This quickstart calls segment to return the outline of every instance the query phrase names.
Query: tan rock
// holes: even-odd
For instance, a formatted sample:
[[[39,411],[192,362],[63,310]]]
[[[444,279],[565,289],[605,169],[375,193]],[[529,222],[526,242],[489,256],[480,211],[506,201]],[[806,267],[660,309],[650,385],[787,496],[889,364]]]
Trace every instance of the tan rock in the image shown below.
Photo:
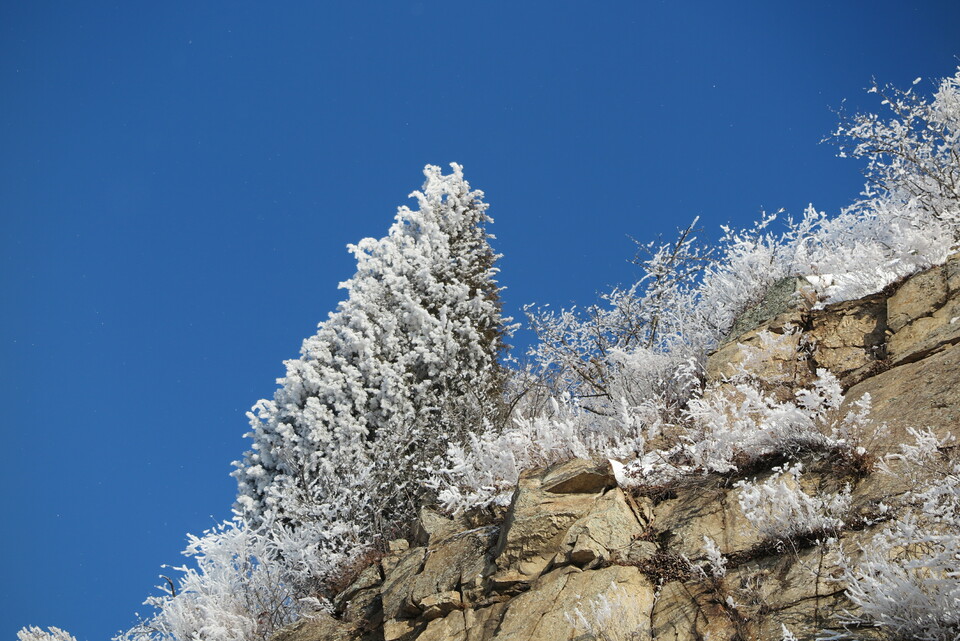
[[[426,547],[437,543],[469,528],[462,519],[456,519],[448,517],[428,508],[422,508],[419,513],[418,520],[414,527],[414,537],[418,545]]]
[[[739,610],[757,629],[757,638],[779,641],[782,636],[782,626],[786,625],[798,638],[813,641],[818,631],[826,628],[839,629],[843,618],[858,614],[858,608],[844,596],[845,586],[838,564],[838,548],[834,545],[822,545],[798,550],[788,548],[779,553],[744,564],[732,570],[723,581],[724,588],[738,605]],[[855,564],[878,527],[866,531],[849,531],[842,536],[840,542],[843,552]],[[879,637],[866,635],[863,639],[873,639]]]
[[[840,379],[845,386],[853,385],[872,373],[878,362],[885,357],[886,325],[887,304],[882,295],[875,295],[861,300],[841,302],[810,313],[810,327],[803,335],[816,367],[826,368]]]
[[[818,366],[831,370],[846,385],[854,384],[872,372],[878,361],[885,356],[886,303],[881,294],[861,300],[843,302],[814,311],[791,310],[726,343],[707,358],[707,381],[720,381],[745,371],[760,380],[782,399],[791,397],[793,389],[811,384]]]
[[[360,592],[376,586],[380,584],[382,580],[379,564],[373,563],[362,571],[352,583],[338,595],[333,600],[334,607],[338,610],[343,609],[344,605],[356,596]]]
[[[420,609],[425,609],[423,602],[433,595],[455,591],[459,594],[461,589],[469,596],[479,597],[483,590],[483,577],[489,562],[487,555],[496,542],[499,528],[492,526],[470,530],[451,536],[428,548],[422,568],[409,584],[410,594],[409,600]]]
[[[892,296],[887,300],[888,314],[888,326],[893,332],[897,332],[912,322],[929,314],[934,310],[942,306],[946,300],[948,291],[947,286],[948,269],[944,264],[915,275],[906,280]]]
[[[409,543],[404,539],[398,539],[387,542],[387,553],[380,563],[382,570],[384,576],[388,575],[395,567],[404,554],[410,547]]]
[[[836,553],[824,546],[813,547],[795,551],[785,543],[781,552],[746,563],[730,571],[724,581],[725,588],[735,602],[741,604],[745,614],[754,619],[757,612],[782,610],[808,600],[842,591],[836,582],[840,573],[837,567]]]
[[[375,625],[382,621],[382,612],[381,595],[379,587],[375,587],[357,592],[340,607],[343,621],[356,624]]]
[[[654,525],[659,531],[668,533],[667,548],[672,552],[684,555],[691,559],[703,556],[704,536],[712,538],[721,552],[726,555],[747,550],[759,544],[763,538],[746,517],[740,508],[736,490],[718,487],[715,479],[708,477],[701,486],[690,486],[679,492],[677,497],[660,503],[655,509]]]
[[[879,455],[897,447],[900,443],[913,442],[906,428],[912,427],[920,429],[930,426],[941,437],[951,430],[960,438],[960,354],[960,346],[952,346],[920,361],[901,365],[871,377],[848,390],[845,402],[846,407],[866,394],[870,394],[872,405],[871,418],[877,423],[886,423],[889,431],[882,441],[867,444]]]
[[[419,609],[413,602],[411,598],[410,589],[413,579],[421,571],[426,553],[426,548],[412,548],[400,557],[395,567],[385,577],[382,589],[383,610],[385,619],[395,619],[401,616],[411,616],[419,613]]]
[[[489,641],[495,633],[503,614],[507,607],[507,603],[498,603],[485,608],[475,610],[471,609],[453,611],[444,617],[431,621],[423,631],[416,637],[416,641]]]
[[[735,612],[729,612],[721,603],[723,599],[718,597],[713,591],[700,584],[675,581],[664,585],[652,610],[652,638],[658,641],[701,641],[706,638],[715,641],[731,641],[753,637],[744,633],[748,624],[740,622]]]
[[[879,458],[898,452],[901,444],[912,444],[914,440],[907,428],[923,429],[929,427],[942,439],[949,433],[960,439],[960,344],[916,362],[900,365],[869,379],[851,388],[846,395],[845,406],[867,394],[871,395],[872,409],[870,415],[875,426],[886,425],[886,431],[867,440],[864,445],[872,455]],[[927,475],[935,473],[932,468],[926,471],[909,466],[905,469],[899,461],[893,460],[887,462],[895,474],[873,473],[856,486],[853,493],[854,499],[858,503],[880,500],[889,502],[890,498],[914,489]]]
[[[585,630],[579,629],[570,619],[578,608],[588,621],[602,630],[609,641],[623,641],[649,638],[650,632],[649,622],[654,600],[654,586],[634,567],[612,566],[604,569],[584,572],[572,567],[559,568],[543,576],[526,592],[510,601],[493,641],[564,641],[584,638]],[[602,598],[612,605],[607,613],[597,605]]]
[[[943,305],[931,311],[930,315],[918,318],[892,335],[888,342],[888,350],[891,362],[895,365],[919,360],[960,342],[960,291],[954,293]]]
[[[422,616],[425,620],[430,621],[437,618],[444,617],[451,612],[463,609],[464,604],[461,595],[458,591],[447,591],[429,595],[420,601],[419,605],[423,612]]]
[[[469,609],[464,611],[464,616],[467,633],[467,641],[489,641],[494,635],[508,606],[507,602],[501,602],[479,609]]]
[[[390,554],[397,555],[401,554],[406,551],[410,548],[409,542],[404,539],[396,539],[388,542],[388,549]]]
[[[412,638],[416,628],[415,622],[408,620],[391,620],[384,621],[383,626],[383,633],[384,641],[398,641]]]
[[[814,379],[814,372],[802,348],[800,331],[806,322],[800,310],[793,310],[777,317],[741,335],[734,341],[728,341],[707,357],[706,374],[708,382],[722,381],[739,374],[745,370],[773,388],[780,387],[790,388],[806,385]]]
[[[605,561],[618,554],[622,555],[626,552],[635,536],[642,532],[647,523],[640,523],[628,504],[622,491],[618,487],[603,495],[597,502],[592,511],[574,523],[569,529],[563,543],[569,550],[568,557],[571,562],[582,567],[598,561]]]
[[[271,637],[271,641],[356,641],[362,636],[351,626],[341,623],[329,615],[323,613],[319,613],[308,618],[304,618],[278,631]]]
[[[467,628],[464,613],[458,610],[450,613],[442,618],[436,618],[429,623],[423,632],[416,637],[417,641],[467,641]]]
[[[952,292],[960,291],[960,253],[956,253],[947,259],[945,265],[948,290]]]
[[[618,562],[623,562],[624,564],[638,566],[645,562],[650,560],[659,551],[659,547],[651,541],[640,540],[636,540],[631,542],[627,549],[622,553],[622,557],[618,557]]]
[[[559,465],[548,468],[542,477],[541,489],[547,492],[562,494],[573,494],[582,493],[595,494],[617,486],[617,482],[608,461],[598,464],[588,460],[580,459],[573,459]]]
[[[960,254],[955,254],[943,265],[937,266],[910,278],[888,300],[889,325],[893,333],[889,340],[888,350],[891,362],[895,365],[919,360],[950,345],[960,343]]]
[[[569,527],[592,510],[600,497],[600,493],[559,493],[543,490],[543,480],[548,479],[551,488],[556,489],[558,480],[562,484],[573,478],[579,478],[579,472],[596,467],[592,463],[575,460],[540,471],[534,471],[521,475],[520,479],[493,555],[498,572],[493,578],[494,584],[505,585],[532,581],[544,571],[561,547]]]

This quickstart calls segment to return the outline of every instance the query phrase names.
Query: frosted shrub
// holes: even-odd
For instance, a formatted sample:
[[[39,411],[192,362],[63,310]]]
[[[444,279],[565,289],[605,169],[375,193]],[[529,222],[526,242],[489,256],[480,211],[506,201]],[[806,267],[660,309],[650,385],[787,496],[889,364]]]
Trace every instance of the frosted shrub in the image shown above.
[[[285,562],[280,560],[270,539],[241,521],[230,521],[206,532],[201,537],[191,536],[183,555],[191,557],[196,566],[172,568],[182,573],[176,589],[163,587],[164,594],[150,597],[144,603],[156,609],[155,614],[124,634],[116,637],[117,641],[166,641],[197,639],[208,641],[235,641],[239,639],[266,639],[272,631],[293,620],[300,614],[302,605],[297,599],[296,590]]]
[[[863,547],[861,558],[856,562],[844,556],[841,561],[849,599],[860,609],[860,617],[851,621],[883,628],[894,638],[907,638],[925,641],[952,641],[960,637],[960,464],[943,462],[944,447],[952,438],[938,439],[929,431],[915,432],[916,444],[904,446],[899,458],[906,466],[923,467],[927,478],[925,485],[904,497],[907,509]]]
[[[808,495],[800,485],[803,465],[796,463],[792,465],[774,468],[772,476],[761,483],[744,480],[737,483],[739,505],[750,522],[763,536],[770,539],[789,540],[805,534],[837,531],[844,526],[843,518],[850,508],[851,497],[849,484],[838,493],[820,493],[815,496]]]
[[[895,637],[937,641],[953,641],[960,635],[960,523],[956,519],[960,486],[956,480],[960,469],[956,469],[946,485],[921,493],[920,498],[930,498],[939,507],[944,507],[942,500],[951,503],[952,516],[946,517],[927,511],[927,506],[917,515],[905,515],[873,538],[857,564],[846,561],[843,575],[848,584],[847,595],[863,612],[862,621],[889,630]],[[947,496],[940,492],[945,486],[952,495]]]
[[[17,634],[17,641],[76,641],[75,637],[60,628],[50,626],[46,632],[37,626],[29,626],[21,629]]]
[[[431,482],[437,490],[440,503],[448,511],[457,512],[476,507],[507,504],[522,471],[575,457],[586,458],[597,457],[630,459],[643,452],[647,439],[658,433],[661,426],[660,409],[653,403],[635,407],[623,406],[613,420],[580,411],[569,399],[564,404],[551,399],[551,413],[529,418],[519,416],[507,427],[499,430],[488,424],[482,432],[470,435],[464,445],[453,443],[449,447],[445,466],[437,470]]]
[[[791,271],[801,275],[812,275],[823,284],[820,290],[821,304],[857,299],[879,291],[892,282],[945,260],[950,251],[953,232],[942,223],[929,217],[922,223],[916,222],[924,216],[914,211],[916,203],[903,200],[893,193],[872,199],[869,206],[856,206],[845,210],[835,217],[829,217],[810,206],[800,224],[808,228],[807,236],[797,236]]]
[[[795,401],[778,401],[753,381],[744,381],[731,386],[709,387],[702,397],[691,401],[688,412],[691,423],[686,452],[695,465],[707,471],[725,472],[736,470],[736,459],[751,460],[768,454],[803,448],[811,449],[831,447],[830,428],[826,420],[839,407],[843,397],[835,377],[826,370],[819,370],[813,387],[798,394]]]
[[[720,551],[714,540],[707,536],[703,536],[705,556],[710,569],[710,575],[716,578],[723,578],[726,574],[726,566],[727,560]]]
[[[748,378],[722,385],[709,386],[701,396],[690,399],[679,434],[680,442],[668,449],[647,452],[626,466],[625,474],[631,485],[663,485],[690,474],[713,472],[724,473],[736,471],[739,466],[773,454],[808,451],[831,451],[848,456],[865,454],[862,446],[877,429],[869,420],[869,397],[865,396],[844,413],[840,412],[843,395],[836,377],[821,368],[811,388],[797,391],[794,401],[779,401],[762,389],[759,383]]]
[[[793,634],[791,630],[789,630],[785,624],[781,624],[781,630],[782,636],[781,641],[798,641],[797,637]]]
[[[528,318],[540,341],[528,353],[538,365],[538,375],[554,398],[569,398],[585,411],[595,416],[618,420],[638,406],[643,414],[651,402],[656,402],[667,421],[699,386],[702,354],[683,333],[697,322],[691,292],[711,253],[696,240],[693,224],[681,231],[675,242],[642,247],[649,256],[635,261],[644,271],[643,277],[630,288],[618,288],[601,296],[601,303],[581,311],[576,308],[557,312],[527,307]]]

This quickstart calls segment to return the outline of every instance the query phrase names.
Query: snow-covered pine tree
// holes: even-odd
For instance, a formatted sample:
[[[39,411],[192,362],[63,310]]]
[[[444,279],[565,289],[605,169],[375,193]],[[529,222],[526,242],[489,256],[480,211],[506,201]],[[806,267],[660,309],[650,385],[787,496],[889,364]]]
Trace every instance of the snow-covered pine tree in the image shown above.
[[[459,165],[452,164],[453,174],[443,175],[439,167],[426,166],[423,190],[411,194],[419,203],[418,211],[401,206],[387,236],[379,240],[368,238],[348,247],[359,263],[355,276],[340,285],[350,294],[302,346],[300,359],[286,361],[286,374],[272,400],[260,400],[249,414],[254,444],[234,473],[239,485],[237,508],[256,520],[281,516],[286,523],[319,522],[353,531],[348,538],[364,539],[388,524],[411,516],[424,492],[421,482],[437,456],[445,452],[448,440],[461,440],[467,431],[499,411],[502,373],[499,362],[508,328],[501,313],[495,254],[489,243],[487,206],[480,191],[471,191]]]

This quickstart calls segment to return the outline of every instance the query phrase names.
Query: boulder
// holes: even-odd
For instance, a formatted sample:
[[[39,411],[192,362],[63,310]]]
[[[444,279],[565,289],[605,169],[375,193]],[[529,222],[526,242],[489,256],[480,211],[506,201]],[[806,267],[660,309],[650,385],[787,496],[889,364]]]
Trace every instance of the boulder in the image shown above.
[[[417,641],[466,641],[467,637],[467,627],[464,612],[457,610],[441,618],[434,617],[423,631],[416,638]]]
[[[414,621],[405,619],[401,620],[392,620],[384,620],[382,629],[384,641],[393,641],[410,640],[414,638],[418,627]]]
[[[862,554],[862,549],[881,526],[875,526],[865,531],[848,531],[840,537],[839,548],[834,544],[795,549],[788,547],[780,552],[751,561],[731,570],[723,580],[724,589],[730,594],[742,616],[755,627],[755,638],[780,640],[784,624],[798,639],[813,641],[821,630],[837,625],[841,619],[859,614],[858,608],[844,596],[845,587],[838,561],[840,551],[855,563]],[[879,639],[878,635],[862,635],[859,629],[857,639]]]
[[[780,611],[807,601],[842,592],[843,586],[837,583],[839,572],[836,563],[836,554],[822,545],[797,551],[784,549],[784,554],[772,554],[743,564],[729,571],[724,580],[725,586],[735,603],[739,604],[743,615],[753,620],[761,619],[764,613]]]
[[[651,541],[637,539],[631,542],[625,551],[621,552],[617,557],[617,562],[627,565],[639,566],[653,558],[659,551],[659,547]]]
[[[374,587],[380,584],[382,580],[380,568],[375,562],[361,571],[349,586],[334,598],[333,603],[335,609],[341,610],[359,593]]]
[[[445,616],[454,611],[463,609],[464,603],[461,595],[459,591],[447,591],[429,595],[421,600],[419,605],[423,612],[423,618],[428,621]]]
[[[598,465],[592,461],[581,459],[574,459],[563,464],[549,468],[544,474],[541,481],[541,490],[557,494],[578,494],[582,493],[595,494],[617,486],[615,477],[608,460]]]
[[[379,586],[359,591],[341,606],[342,618],[344,622],[368,626],[379,624],[382,620],[382,607],[381,592]]]
[[[498,628],[508,606],[507,602],[500,602],[481,609],[469,609],[464,612],[464,616],[467,629],[467,641],[486,641],[492,639]]]
[[[426,610],[425,602],[433,596],[454,591],[460,594],[461,590],[468,596],[479,597],[483,591],[483,580],[488,561],[487,554],[496,541],[499,530],[495,525],[469,530],[444,539],[427,549],[424,562],[420,571],[409,583],[409,601],[421,610]]]
[[[604,569],[584,572],[574,567],[568,566],[554,570],[538,579],[531,589],[511,600],[492,641],[565,641],[592,637],[583,636],[587,631],[576,625],[575,613],[577,609],[587,621],[601,630],[608,641],[626,641],[650,638],[650,614],[655,600],[655,588],[637,568],[626,566],[612,566]]]
[[[624,556],[634,538],[642,532],[647,523],[641,523],[627,502],[623,491],[617,488],[603,495],[588,514],[576,521],[567,532],[563,544],[567,550],[567,557],[570,562],[582,567],[609,560],[615,556]]]
[[[877,423],[885,423],[889,428],[883,443],[869,443],[880,455],[896,448],[899,444],[913,442],[906,428],[920,428],[931,427],[941,437],[951,430],[956,436],[960,436],[960,346],[950,346],[939,352],[919,361],[898,366],[878,374],[860,383],[848,390],[845,400],[845,407],[869,393],[872,403],[871,418]]]
[[[569,527],[593,510],[606,484],[598,484],[598,467],[590,461],[575,459],[546,469],[524,473],[520,478],[493,554],[497,572],[492,579],[496,586],[503,588],[532,582],[547,568],[561,547]],[[557,488],[572,489],[571,493],[559,493]],[[577,491],[594,487],[597,493]]]
[[[859,300],[842,302],[812,311],[794,310],[788,311],[721,345],[719,349],[708,356],[706,370],[708,381],[721,381],[744,372],[761,381],[782,400],[791,397],[795,388],[809,385],[813,381],[817,367],[823,367],[831,371],[847,387],[858,382],[875,371],[877,365],[885,356],[887,306],[883,295],[878,295]]]
[[[867,449],[878,459],[898,451],[901,444],[912,444],[915,440],[909,432],[910,428],[921,430],[929,427],[941,439],[951,434],[960,439],[960,345],[955,345],[919,361],[900,365],[868,379],[850,389],[845,397],[845,407],[869,393],[872,406],[870,415],[875,425],[887,428],[865,442]],[[894,474],[872,473],[854,489],[854,499],[860,502],[879,500],[914,489],[924,476],[924,470],[910,470],[910,474],[902,472],[902,464],[896,460],[887,461]]]
[[[448,517],[428,508],[421,508],[417,521],[414,527],[413,536],[417,545],[426,547],[440,543],[441,541],[467,529],[468,525],[464,519]]]
[[[455,610],[443,618],[432,620],[423,631],[416,637],[416,641],[489,641],[495,633],[507,604],[502,602],[482,609]]]
[[[390,573],[396,566],[400,559],[409,548],[409,543],[404,539],[391,540],[387,544],[387,554],[382,558],[380,563],[384,576]]]
[[[933,353],[960,342],[960,253],[950,258],[947,263],[932,268],[909,279],[887,300],[889,324],[892,334],[889,339],[888,348],[891,363],[895,365],[920,360]]]

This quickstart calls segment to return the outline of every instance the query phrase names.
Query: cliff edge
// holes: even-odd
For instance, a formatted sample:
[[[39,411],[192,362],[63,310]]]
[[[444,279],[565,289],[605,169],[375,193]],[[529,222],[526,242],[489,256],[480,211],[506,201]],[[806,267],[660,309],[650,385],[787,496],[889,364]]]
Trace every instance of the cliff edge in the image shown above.
[[[659,487],[626,484],[615,462],[575,459],[522,475],[506,513],[449,517],[425,509],[410,536],[391,542],[387,553],[353,572],[335,601],[335,613],[301,621],[274,636],[272,641],[426,641],[747,640],[815,639],[823,630],[848,628],[859,639],[882,638],[882,630],[857,620],[858,606],[847,593],[849,575],[842,570],[866,552],[878,531],[909,506],[896,499],[915,489],[919,474],[897,468],[906,464],[894,454],[923,427],[940,440],[960,428],[960,254],[944,264],[917,274],[879,294],[819,308],[795,295],[770,303],[748,328],[742,325],[707,361],[707,382],[720,387],[736,375],[752,374],[772,397],[789,402],[824,369],[835,375],[844,391],[843,412],[863,407],[864,396],[871,398],[870,422],[879,428],[853,456],[815,448],[768,456],[730,471],[695,474]],[[804,495],[841,497],[836,524],[773,537],[745,513],[746,480],[755,488],[773,480],[796,484]],[[789,460],[803,465],[803,476],[789,476]]]

